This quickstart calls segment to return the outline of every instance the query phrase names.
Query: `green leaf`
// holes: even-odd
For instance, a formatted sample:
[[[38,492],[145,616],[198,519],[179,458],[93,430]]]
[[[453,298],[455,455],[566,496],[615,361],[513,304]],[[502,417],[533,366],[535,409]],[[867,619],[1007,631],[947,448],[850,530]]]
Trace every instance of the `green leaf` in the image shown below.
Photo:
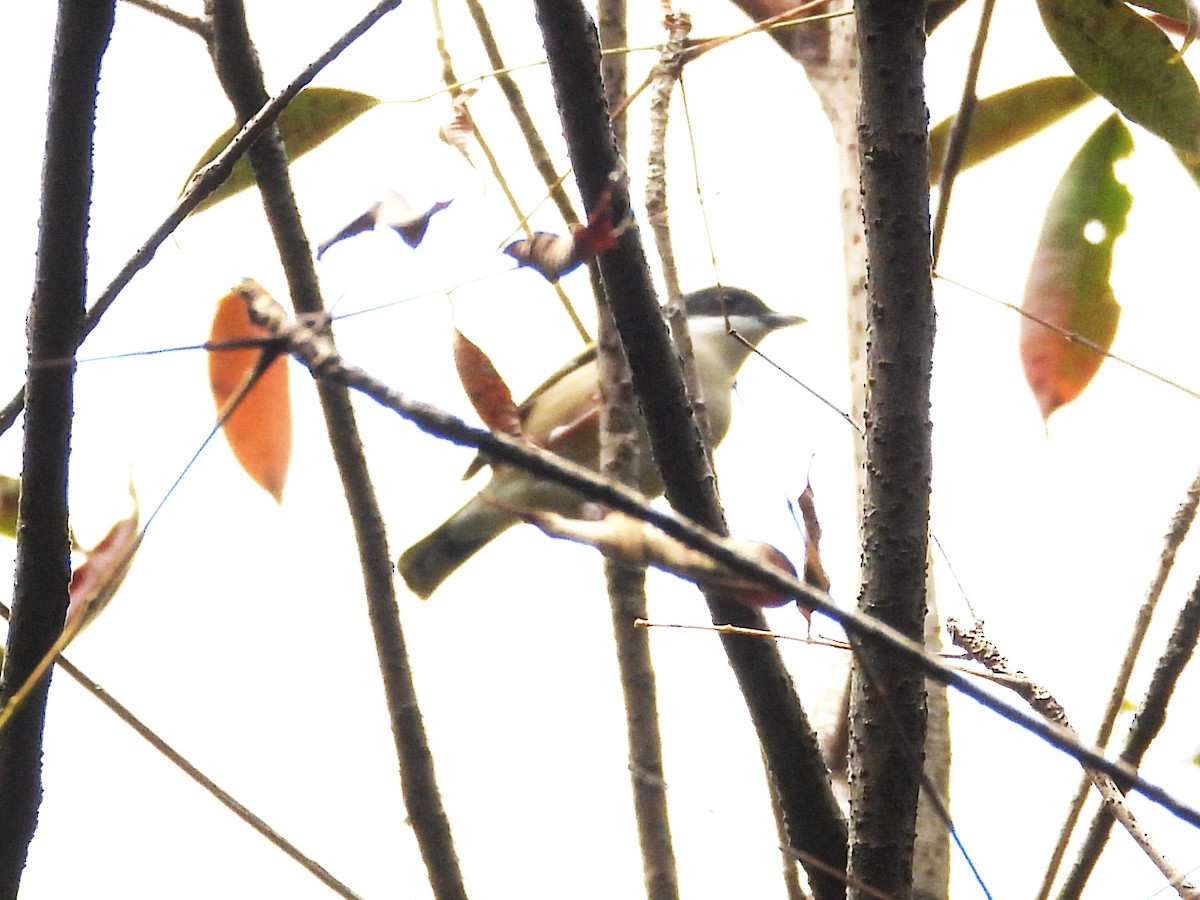
[[[1123,115],[1161,137],[1186,156],[1200,157],[1200,89],[1168,38],[1157,26],[1122,3],[1109,0],[1037,0],[1048,33],[1075,73],[1089,86],[1112,103]]]
[[[382,102],[377,98],[359,92],[325,87],[315,87],[302,90],[281,113],[276,124],[284,144],[289,161],[293,161],[319,145],[365,112]],[[254,185],[255,178],[247,156],[243,156],[234,166],[229,177],[193,211],[199,212]],[[186,180],[184,189],[199,170],[217,156],[235,137],[239,128],[231,127],[207,149]]]
[[[20,494],[20,479],[12,476],[0,475],[0,535],[15,539],[18,514],[18,506]]]
[[[978,100],[960,168],[965,169],[984,161],[1036,134],[1080,107],[1095,96],[1095,92],[1073,75],[1042,78]],[[952,116],[938,123],[930,130],[931,183],[939,183],[945,149],[953,123]]]
[[[1020,332],[1020,351],[1025,374],[1044,418],[1078,396],[1094,376],[1115,336],[1120,310],[1109,283],[1113,250],[1117,238],[1124,230],[1133,197],[1115,177],[1115,161],[1128,156],[1134,146],[1130,134],[1118,115],[1112,115],[1089,137],[1062,177],[1049,205],[1026,285],[1023,310],[1041,322],[1022,317]],[[1070,339],[1042,322],[1078,336],[1091,345]]]

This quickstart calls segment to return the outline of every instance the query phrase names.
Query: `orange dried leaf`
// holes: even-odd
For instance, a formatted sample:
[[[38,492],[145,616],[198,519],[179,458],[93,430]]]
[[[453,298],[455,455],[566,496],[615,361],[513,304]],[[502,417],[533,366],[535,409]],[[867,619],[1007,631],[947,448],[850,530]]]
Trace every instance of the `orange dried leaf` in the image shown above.
[[[487,356],[480,348],[455,329],[454,334],[454,358],[460,380],[474,408],[486,426],[494,431],[505,433],[518,438],[522,432],[519,412],[508,387]]]
[[[292,430],[288,366],[286,357],[281,356],[271,363],[224,421],[223,431],[236,459],[250,477],[281,503],[286,481],[292,444]],[[208,355],[210,384],[218,414],[223,414],[227,406],[242,390],[257,368],[263,350],[258,348],[219,349],[213,348]],[[237,291],[263,291],[257,283],[247,279],[237,289],[219,299],[210,337],[212,344],[271,336],[267,330],[250,322],[244,301]]]

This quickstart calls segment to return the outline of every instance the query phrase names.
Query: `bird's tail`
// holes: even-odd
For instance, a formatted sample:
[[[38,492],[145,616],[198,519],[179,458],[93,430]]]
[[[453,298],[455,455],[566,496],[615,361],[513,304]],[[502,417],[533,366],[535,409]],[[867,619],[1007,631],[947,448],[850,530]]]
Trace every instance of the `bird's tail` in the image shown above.
[[[399,572],[412,592],[423,599],[428,598],[447,577],[491,540],[520,520],[515,515],[497,504],[477,496],[431,533],[404,552],[398,562]]]

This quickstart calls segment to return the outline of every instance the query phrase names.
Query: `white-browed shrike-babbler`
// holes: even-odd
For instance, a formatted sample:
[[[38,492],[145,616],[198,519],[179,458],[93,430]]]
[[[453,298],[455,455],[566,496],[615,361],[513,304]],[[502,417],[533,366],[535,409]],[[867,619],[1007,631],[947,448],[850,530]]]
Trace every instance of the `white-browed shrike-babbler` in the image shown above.
[[[429,596],[459,566],[499,534],[521,521],[516,510],[549,509],[573,516],[586,501],[579,494],[508,465],[495,466],[490,481],[472,500],[426,537],[406,550],[399,560],[399,571],[411,590],[423,599]],[[697,373],[711,429],[711,441],[714,446],[724,438],[730,423],[732,390],[738,372],[755,345],[772,332],[803,322],[803,318],[774,312],[756,295],[741,289],[724,286],[703,289],[683,297]],[[599,469],[599,427],[600,389],[594,349],[589,360],[543,386],[520,407],[523,437],[566,458],[593,469]],[[657,496],[663,489],[643,428],[639,489],[648,496]],[[728,332],[726,324],[746,340],[747,344]],[[468,477],[479,467],[473,464]]]

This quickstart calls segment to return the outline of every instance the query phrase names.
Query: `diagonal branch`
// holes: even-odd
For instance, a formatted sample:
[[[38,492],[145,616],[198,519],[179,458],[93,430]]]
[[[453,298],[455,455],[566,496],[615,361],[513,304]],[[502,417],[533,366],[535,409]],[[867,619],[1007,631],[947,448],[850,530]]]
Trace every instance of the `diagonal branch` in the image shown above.
[[[437,900],[465,900],[466,894],[448,820],[442,805],[398,613],[391,563],[382,516],[373,488],[348,391],[344,385],[320,379],[317,389],[332,449],[345,492],[358,547],[366,597],[399,762],[402,796]],[[291,189],[287,158],[277,131],[273,127],[250,151],[250,157],[288,282],[293,303],[299,313],[314,315],[324,309],[310,246]],[[214,64],[241,122],[250,119],[268,100],[259,63],[246,26],[242,0],[209,0],[214,31]]]

